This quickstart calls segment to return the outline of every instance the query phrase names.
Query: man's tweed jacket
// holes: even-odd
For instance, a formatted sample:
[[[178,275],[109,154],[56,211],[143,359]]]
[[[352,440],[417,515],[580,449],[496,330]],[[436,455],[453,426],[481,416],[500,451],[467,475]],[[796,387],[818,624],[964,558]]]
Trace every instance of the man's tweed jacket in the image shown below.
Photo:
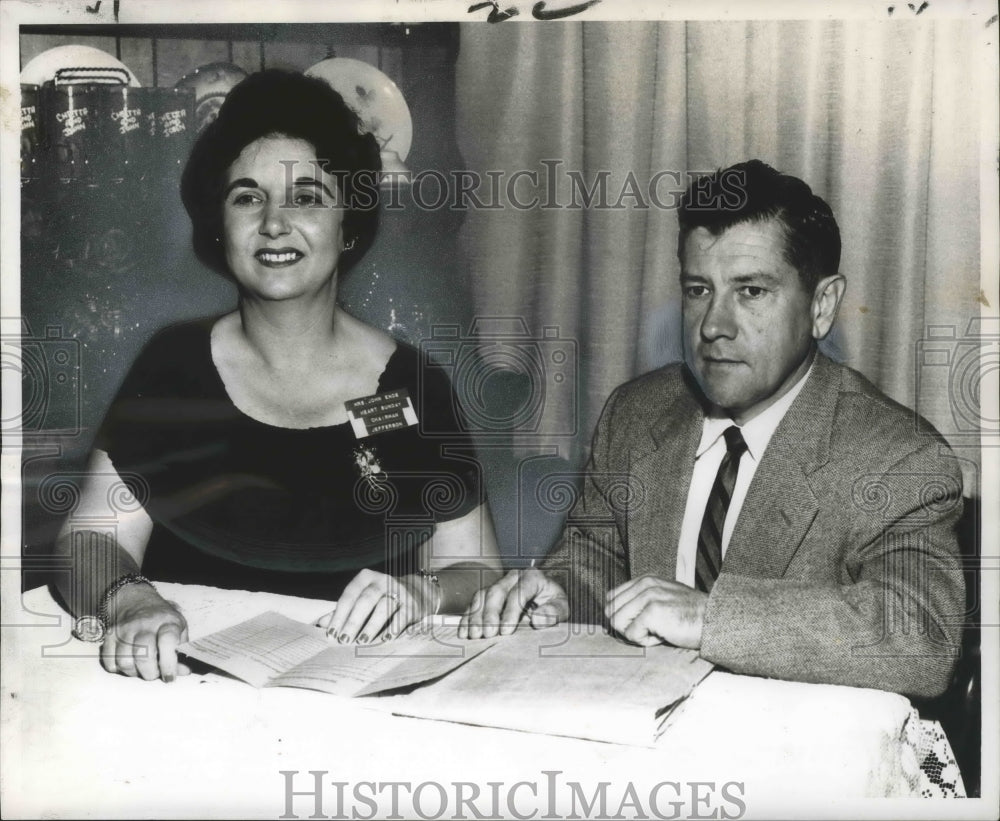
[[[861,375],[818,354],[811,374],[770,441],[747,494],[706,609],[701,656],[732,671],[794,680],[870,687],[919,696],[935,696],[947,686],[955,658],[965,600],[955,532],[962,505],[962,479],[957,461],[937,433],[917,433],[916,415],[884,396]],[[679,534],[703,418],[697,390],[684,365],[670,365],[619,387],[607,402],[596,431],[582,491],[567,520],[563,537],[543,565],[568,590],[575,621],[603,622],[604,592],[626,580],[648,574],[674,580]]]

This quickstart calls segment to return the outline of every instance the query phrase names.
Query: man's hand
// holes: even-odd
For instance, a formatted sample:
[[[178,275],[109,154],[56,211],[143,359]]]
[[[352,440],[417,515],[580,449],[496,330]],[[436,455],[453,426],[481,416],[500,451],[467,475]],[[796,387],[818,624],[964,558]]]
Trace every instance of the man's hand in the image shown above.
[[[188,674],[191,670],[177,659],[177,647],[188,639],[186,621],[177,608],[158,594],[151,586],[144,584],[132,584],[124,587],[116,593],[112,602],[113,619],[100,651],[101,665],[109,672],[150,680],[161,679],[170,683],[176,676]]]
[[[607,593],[605,613],[615,631],[631,642],[644,646],[665,643],[694,650],[700,648],[705,610],[709,595],[676,582],[646,575],[627,582]]]
[[[469,607],[462,616],[458,630],[458,637],[473,639],[493,637],[498,634],[507,635],[514,632],[522,616],[527,613],[532,628],[549,627],[566,620],[569,615],[569,600],[563,588],[538,569],[530,568],[522,570],[512,570],[497,583],[476,593]]]

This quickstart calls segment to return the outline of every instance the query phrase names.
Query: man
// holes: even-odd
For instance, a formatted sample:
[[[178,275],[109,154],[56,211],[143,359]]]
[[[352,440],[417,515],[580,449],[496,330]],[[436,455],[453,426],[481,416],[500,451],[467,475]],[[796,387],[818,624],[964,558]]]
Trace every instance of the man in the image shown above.
[[[829,333],[844,293],[839,230],[829,207],[804,182],[752,160],[694,182],[681,203],[679,250],[683,303],[684,363],[664,367],[617,388],[598,422],[581,494],[567,520],[564,536],[540,568],[515,571],[477,595],[460,625],[460,634],[472,638],[512,632],[523,616],[535,627],[566,620],[605,623],[624,639],[644,646],[662,642],[698,650],[704,658],[733,671],[788,679],[872,687],[918,696],[935,696],[947,687],[958,644],[965,595],[954,530],[961,511],[961,475],[955,459],[938,435],[916,434],[915,415],[886,397],[859,374],[819,354],[816,344]]]

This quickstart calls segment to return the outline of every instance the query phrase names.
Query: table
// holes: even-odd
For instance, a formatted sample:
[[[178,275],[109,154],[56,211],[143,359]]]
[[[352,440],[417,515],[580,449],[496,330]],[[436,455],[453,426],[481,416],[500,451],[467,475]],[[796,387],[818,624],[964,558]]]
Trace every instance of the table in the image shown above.
[[[97,662],[97,648],[70,638],[70,620],[44,587],[23,594],[20,609],[5,606],[2,771],[5,817],[89,818],[318,817],[476,818],[475,810],[488,817],[639,816],[763,817],[850,816],[852,800],[871,810],[870,798],[919,795],[919,720],[906,698],[880,691],[769,680],[714,671],[696,688],[655,748],[647,749],[401,717],[390,713],[391,699],[343,699],[312,691],[281,688],[259,690],[217,672],[181,677],[170,685],[106,674]],[[272,608],[300,620],[316,619],[332,604],[277,595],[158,583],[161,593],[185,611],[192,639]]]

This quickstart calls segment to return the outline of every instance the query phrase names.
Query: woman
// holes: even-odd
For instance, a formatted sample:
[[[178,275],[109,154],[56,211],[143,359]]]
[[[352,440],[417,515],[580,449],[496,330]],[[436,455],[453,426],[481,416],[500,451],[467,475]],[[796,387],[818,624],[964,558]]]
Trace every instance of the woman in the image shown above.
[[[371,246],[377,221],[378,146],[371,134],[360,134],[357,117],[324,81],[282,71],[264,71],[238,84],[192,150],[180,187],[199,259],[237,283],[239,307],[223,316],[171,327],[155,336],[133,364],[99,431],[81,501],[60,533],[59,550],[72,556],[73,577],[62,585],[63,598],[78,619],[78,635],[95,626],[103,666],[110,672],[168,681],[185,669],[176,659],[176,646],[187,638],[184,616],[138,572],[159,580],[268,591],[339,601],[326,624],[340,642],[385,640],[427,614],[463,611],[477,588],[498,578],[499,559],[489,515],[481,498],[471,443],[460,431],[450,384],[440,368],[421,367],[417,352],[346,313],[336,302],[339,276]],[[90,523],[110,518],[114,533],[97,533]],[[421,435],[425,422],[428,430],[455,432],[444,439]]]

